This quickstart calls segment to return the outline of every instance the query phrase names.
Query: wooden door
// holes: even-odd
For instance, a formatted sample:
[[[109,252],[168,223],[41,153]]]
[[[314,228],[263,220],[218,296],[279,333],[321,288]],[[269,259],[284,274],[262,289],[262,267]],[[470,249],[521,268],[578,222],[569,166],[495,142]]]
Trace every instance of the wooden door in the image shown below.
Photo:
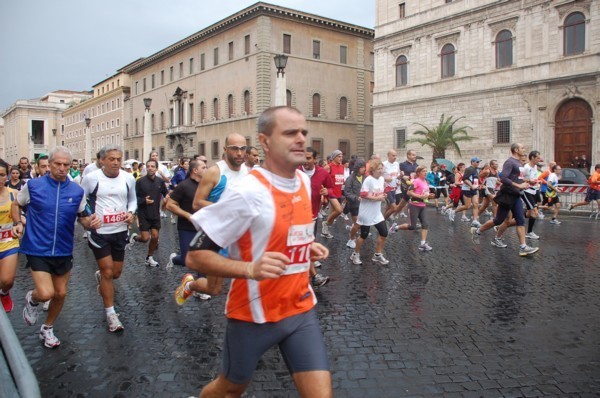
[[[559,109],[555,118],[555,161],[562,167],[571,167],[571,164],[575,158],[585,154],[587,159],[591,159],[592,137],[592,109],[586,101],[579,99],[573,99],[564,103]]]

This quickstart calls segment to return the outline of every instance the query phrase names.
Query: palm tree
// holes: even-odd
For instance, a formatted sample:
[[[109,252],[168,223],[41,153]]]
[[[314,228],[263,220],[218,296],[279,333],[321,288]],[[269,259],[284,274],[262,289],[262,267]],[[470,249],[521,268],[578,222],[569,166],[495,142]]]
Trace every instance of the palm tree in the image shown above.
[[[454,119],[450,115],[446,120],[442,113],[438,126],[431,128],[419,123],[414,123],[423,127],[425,129],[416,131],[412,134],[423,137],[413,138],[406,141],[408,143],[418,142],[423,146],[430,146],[433,150],[433,161],[438,158],[445,158],[445,152],[448,148],[456,150],[459,156],[462,156],[458,142],[471,141],[476,138],[468,135],[467,130],[472,127],[466,126],[458,128],[454,127],[456,123],[465,117]]]

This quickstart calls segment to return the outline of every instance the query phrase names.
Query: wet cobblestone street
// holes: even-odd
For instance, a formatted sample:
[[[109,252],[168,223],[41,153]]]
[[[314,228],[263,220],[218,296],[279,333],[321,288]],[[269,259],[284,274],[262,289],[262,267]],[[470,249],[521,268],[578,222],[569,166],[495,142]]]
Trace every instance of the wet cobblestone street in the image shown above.
[[[431,253],[418,252],[418,233],[402,231],[390,236],[383,251],[391,262],[385,266],[372,264],[373,236],[363,246],[363,265],[353,265],[349,260],[351,249],[346,247],[347,233],[340,218],[332,228],[335,238],[326,242],[332,254],[319,271],[331,277],[330,283],[316,290],[319,301],[317,308],[330,359],[335,397],[406,397],[411,396],[478,397],[600,396],[600,222],[580,217],[563,217],[561,226],[550,225],[547,219],[535,225],[541,251],[531,258],[520,258],[514,230],[504,238],[510,247],[502,250],[489,245],[494,232],[487,232],[477,244],[471,241],[467,223],[453,222],[429,209]],[[63,345],[54,350],[45,349],[36,336],[44,315],[35,327],[27,327],[21,317],[25,292],[34,286],[21,258],[13,294],[16,309],[8,315],[38,378],[43,397],[186,397],[199,394],[202,387],[218,374],[224,325],[224,294],[205,302],[193,298],[183,307],[176,306],[172,295],[185,270],[179,266],[167,271],[164,266],[177,243],[175,226],[164,218],[158,253],[159,268],[144,267],[145,246],[139,244],[127,254],[123,275],[116,283],[116,306],[126,330],[118,336],[107,332],[101,299],[96,290],[94,257],[77,227],[75,263],[65,307],[54,328]],[[298,396],[279,352],[273,348],[261,361],[246,395],[250,397],[277,397]]]

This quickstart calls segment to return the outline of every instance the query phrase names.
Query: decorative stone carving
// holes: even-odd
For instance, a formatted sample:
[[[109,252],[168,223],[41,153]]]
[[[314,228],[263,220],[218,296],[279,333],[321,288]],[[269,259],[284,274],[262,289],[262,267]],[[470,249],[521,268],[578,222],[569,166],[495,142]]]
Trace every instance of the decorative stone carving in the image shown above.
[[[518,16],[514,16],[500,21],[492,22],[488,24],[490,28],[494,40],[498,33],[503,30],[510,30],[514,34],[516,31],[516,25],[518,21],[519,17]]]
[[[581,96],[581,92],[580,92],[578,87],[573,83],[569,84],[565,86],[565,91],[562,96],[570,99],[572,98]]]
[[[568,13],[579,11],[582,12],[588,17],[590,13],[591,0],[569,0],[560,4],[554,5],[559,14],[559,20],[562,22]]]
[[[394,61],[398,56],[402,55],[406,55],[408,57],[409,52],[412,47],[412,44],[403,44],[403,45],[396,47],[390,48],[390,51],[394,58]]]
[[[455,45],[456,48],[458,40],[460,36],[460,32],[455,31],[438,36],[434,37],[436,42],[437,46],[440,47],[447,43],[451,43]]]

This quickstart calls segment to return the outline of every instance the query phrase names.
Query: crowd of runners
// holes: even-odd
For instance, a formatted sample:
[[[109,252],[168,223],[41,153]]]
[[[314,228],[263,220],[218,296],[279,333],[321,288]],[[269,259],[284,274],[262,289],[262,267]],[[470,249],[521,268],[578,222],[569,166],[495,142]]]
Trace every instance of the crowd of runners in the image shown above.
[[[327,244],[333,237],[335,222],[346,226],[335,231],[347,231],[348,261],[356,265],[363,264],[362,249],[368,243],[375,247],[370,263],[389,265],[384,250],[389,236],[401,231],[418,231],[405,237],[424,253],[435,252],[435,240],[443,238],[441,233],[429,234],[428,217],[446,217],[453,223],[457,214],[468,224],[474,241],[492,228],[491,245],[499,249],[509,247],[503,238],[507,228],[516,227],[519,256],[530,256],[538,251],[535,221],[546,216],[558,227],[560,203],[557,188],[562,168],[553,161],[545,165],[541,154],[518,143],[512,144],[509,157],[502,162],[471,157],[469,166],[448,161],[419,164],[416,151],[408,150],[400,163],[397,152],[390,148],[384,161],[375,153],[368,161],[337,150],[325,157],[306,145],[308,132],[305,119],[295,108],[277,107],[266,110],[258,120],[258,138],[265,158],[261,160],[259,149],[247,145],[245,136],[233,133],[226,137],[222,159],[210,166],[205,156],[181,159],[171,170],[159,161],[156,151],[142,164],[124,162],[122,148],[109,144],[98,152],[96,162],[82,166],[65,147],[57,147],[31,165],[26,157],[13,167],[0,160],[0,298],[6,313],[14,309],[10,291],[14,284],[19,253],[24,254],[35,287],[26,294],[22,311],[24,322],[34,326],[43,308],[47,313],[38,335],[45,347],[54,348],[61,344],[52,329],[65,301],[73,259],[76,220],[86,229],[84,236],[98,264],[94,274],[110,333],[125,329],[115,309],[115,281],[124,271],[125,250],[147,243],[146,266],[160,267],[153,253],[157,250],[162,219],[169,217],[177,224],[180,251],[171,253],[166,268],[181,266],[183,275],[172,295],[179,306],[195,295],[203,301],[221,293],[224,279],[231,279],[226,306],[227,324],[222,368],[219,377],[204,388],[202,396],[242,395],[262,354],[273,345],[279,346],[301,396],[331,396],[331,381],[326,351],[314,307],[317,301],[313,290],[328,283],[328,277],[317,272],[328,256]],[[590,188],[584,201],[569,208],[600,201],[600,163],[590,178]],[[319,218],[321,243],[317,243]],[[371,240],[372,228],[378,232]]]

